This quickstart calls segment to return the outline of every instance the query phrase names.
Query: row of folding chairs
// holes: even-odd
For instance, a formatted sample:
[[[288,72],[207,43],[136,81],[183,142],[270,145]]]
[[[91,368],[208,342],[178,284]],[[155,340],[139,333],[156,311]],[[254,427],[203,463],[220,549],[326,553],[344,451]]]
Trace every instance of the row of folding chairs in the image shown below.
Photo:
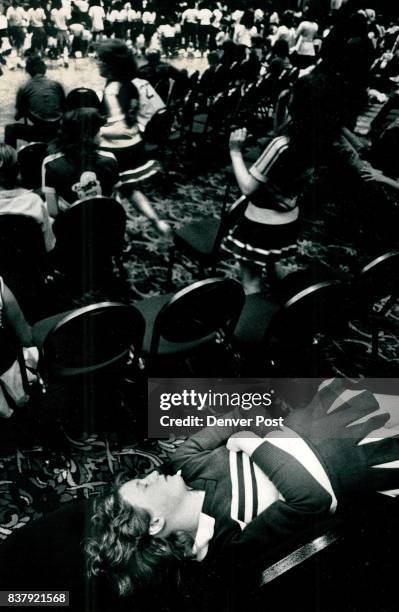
[[[251,82],[243,81],[235,82],[217,92],[202,91],[199,83],[193,86],[180,108],[174,108],[183,133],[187,145],[199,140],[215,139],[228,135],[235,126],[248,126],[252,133],[260,133],[264,135],[273,124],[273,118],[278,100],[283,91],[289,90],[292,84],[298,77],[298,69],[284,71],[277,79],[272,75],[265,75]]]
[[[324,271],[303,271],[291,274],[281,284],[280,290],[272,299],[260,293],[244,297],[242,286],[236,280],[225,278],[210,278],[198,281],[176,292],[144,299],[129,305],[117,303],[101,303],[53,316],[34,325],[35,341],[42,351],[44,377],[66,378],[89,372],[111,368],[126,363],[129,355],[142,356],[152,371],[162,362],[188,358],[209,349],[213,350],[218,345],[257,358],[259,374],[290,376],[289,368],[294,364],[296,377],[304,359],[293,364],[292,360],[313,352],[317,361],[326,344],[346,335],[348,321],[364,316],[371,317],[372,357],[377,356],[379,338],[383,320],[398,298],[399,288],[399,251],[386,253],[363,267],[359,274],[351,279],[341,279]],[[326,375],[331,373],[312,370],[314,364],[307,365],[307,376]],[[374,305],[385,298],[384,307],[375,313]]]

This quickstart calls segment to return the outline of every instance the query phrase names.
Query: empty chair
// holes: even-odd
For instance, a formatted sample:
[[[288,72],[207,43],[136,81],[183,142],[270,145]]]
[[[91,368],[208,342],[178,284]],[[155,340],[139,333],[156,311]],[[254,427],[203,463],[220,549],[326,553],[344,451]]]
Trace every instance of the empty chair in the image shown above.
[[[21,147],[18,151],[18,161],[20,169],[21,181],[22,186],[31,189],[39,189],[41,186],[41,171],[42,163],[47,154],[47,143],[39,142],[31,142]]]
[[[247,296],[246,301],[235,331],[234,336],[238,346],[253,373],[258,368],[257,374],[264,374],[268,368],[277,369],[280,375],[289,376],[305,376],[310,377],[328,374],[318,370],[324,366],[321,360],[322,339],[332,337],[341,332],[347,320],[346,298],[347,292],[346,285],[337,279],[313,280],[300,273],[294,273],[284,279],[282,291],[275,301],[259,293]]]
[[[206,270],[210,269],[214,274],[219,257],[221,242],[235,221],[242,212],[247,204],[245,195],[238,199],[228,211],[227,207],[227,203],[229,192],[229,187],[227,187],[222,206],[221,213],[219,218],[212,216],[202,218],[196,221],[189,222],[179,229],[175,230],[174,235],[174,244],[170,252],[168,275],[168,283],[172,283],[173,269],[177,252],[179,252],[198,264],[200,277],[206,276]]]
[[[58,216],[54,224],[54,231],[57,241],[55,252],[55,264],[57,268],[76,281],[80,281],[84,290],[88,290],[90,286],[99,282],[112,270],[112,264],[115,263],[121,267],[121,257],[124,245],[124,237],[126,222],[126,214],[121,204],[114,199],[100,196],[96,196],[79,200],[68,209]]]
[[[230,339],[244,303],[244,294],[240,283],[231,279],[217,279],[213,278],[197,282],[173,294],[146,299],[136,303],[146,322],[146,330],[143,347],[143,353],[148,355],[151,366],[157,357],[188,356],[205,347],[214,347],[218,344],[223,345]],[[169,364],[174,365],[173,361],[169,358]]]
[[[33,335],[35,343],[39,348],[41,353],[41,371],[46,379],[65,379],[101,371],[112,371],[127,364],[132,347],[137,357],[140,352],[144,335],[144,319],[138,310],[132,306],[114,302],[101,302],[72,311],[55,315],[38,322],[33,326]]]
[[[67,110],[74,110],[85,107],[88,108],[93,108],[100,109],[100,101],[97,94],[93,89],[83,87],[79,87],[70,91],[66,99]]]
[[[98,431],[99,426],[102,431],[122,432],[133,426],[126,407],[126,395],[128,391],[126,377],[133,381],[140,371],[139,366],[140,351],[144,332],[144,321],[140,314],[134,307],[119,303],[102,302],[50,317],[36,323],[33,328],[33,338],[40,351],[39,370],[42,382],[42,389],[47,392],[42,398],[41,407],[50,429],[58,423],[68,427],[72,426],[79,431]],[[135,407],[136,402],[129,396]]]

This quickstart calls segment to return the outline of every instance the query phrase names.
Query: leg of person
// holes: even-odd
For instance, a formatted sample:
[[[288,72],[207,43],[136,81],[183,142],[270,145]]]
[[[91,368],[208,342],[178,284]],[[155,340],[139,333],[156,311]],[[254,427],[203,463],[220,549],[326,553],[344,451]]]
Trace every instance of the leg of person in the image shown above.
[[[242,284],[246,295],[250,295],[255,293],[259,293],[262,289],[262,267],[255,263],[243,260],[240,262],[241,280]]]
[[[9,124],[5,126],[5,131],[4,142],[9,145],[15,148],[17,147],[17,139],[23,140],[28,142],[33,140],[40,139],[37,128],[35,126],[21,123],[15,123],[13,124]]]

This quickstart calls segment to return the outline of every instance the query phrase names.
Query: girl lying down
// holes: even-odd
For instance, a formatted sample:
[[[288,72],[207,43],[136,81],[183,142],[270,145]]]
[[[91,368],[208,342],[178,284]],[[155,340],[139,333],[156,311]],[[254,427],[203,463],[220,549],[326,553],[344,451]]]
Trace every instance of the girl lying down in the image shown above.
[[[394,494],[399,485],[399,413],[395,398],[347,390],[345,380],[339,379],[324,383],[308,406],[294,411],[286,418],[283,427],[273,431],[236,431],[232,428],[208,427],[191,436],[175,453],[169,467],[170,476],[154,472],[141,479],[118,480],[111,493],[97,501],[92,519],[92,536],[86,543],[90,575],[108,574],[116,585],[120,595],[126,596],[143,587],[159,583],[165,575],[179,578],[179,565],[190,559],[205,562],[216,559],[231,563],[239,559],[241,564],[282,543],[296,534],[327,518],[353,501],[376,491]],[[384,405],[389,405],[390,412],[385,412]]]

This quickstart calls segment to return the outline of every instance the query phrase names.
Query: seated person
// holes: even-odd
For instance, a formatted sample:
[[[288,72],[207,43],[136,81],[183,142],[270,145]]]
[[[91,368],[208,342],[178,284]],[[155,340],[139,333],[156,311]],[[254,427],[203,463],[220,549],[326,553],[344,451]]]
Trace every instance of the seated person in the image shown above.
[[[99,148],[99,138],[100,130],[104,123],[103,119],[96,109],[90,108],[81,108],[66,113],[62,121],[58,139],[50,145],[51,154],[44,159],[42,170],[42,189],[45,195],[49,211],[52,216],[56,216],[58,212],[66,210],[75,202],[80,199],[101,195],[109,197],[114,196],[125,206],[126,212],[130,215],[128,205],[129,201],[140,212],[152,221],[157,229],[162,232],[164,222],[160,221],[147,198],[138,188],[133,188],[131,184],[127,185],[122,184],[126,173],[120,175],[118,163],[114,155],[110,152],[104,151]],[[128,188],[128,198],[125,192]],[[130,180],[134,180],[130,175]]]
[[[279,428],[240,432],[235,426],[208,427],[191,436],[172,456],[168,477],[154,472],[143,478],[119,480],[110,494],[97,500],[92,520],[92,535],[86,543],[90,573],[96,575],[107,574],[122,597],[152,585],[161,585],[164,577],[170,589],[187,559],[200,561],[212,568],[216,562],[228,576],[230,586],[234,584],[231,565],[243,572],[290,538],[324,520],[338,509],[341,513],[354,502],[361,506],[370,492],[398,489],[399,471],[393,461],[399,458],[399,441],[385,425],[391,417],[379,407],[373,395],[367,391],[359,393],[347,401],[342,396],[347,390],[345,380],[334,380],[323,384],[309,405],[293,411]],[[229,415],[244,415],[238,409]]]
[[[55,238],[47,208],[40,196],[33,192],[18,186],[18,176],[19,170],[17,156],[15,149],[8,145],[0,143],[0,214],[12,214],[29,216],[34,218],[41,227],[43,235],[46,251],[52,250],[55,245]]]
[[[5,125],[5,143],[16,148],[17,140],[48,142],[55,136],[59,122],[65,109],[65,94],[61,84],[46,77],[46,64],[39,56],[31,56],[26,63],[26,70],[31,77],[28,82],[19,88],[16,99],[16,120],[29,119],[33,124],[17,123]]]
[[[157,91],[163,100],[167,100],[168,98],[170,84],[170,80],[177,82],[184,80],[185,74],[168,63],[161,60],[161,54],[159,50],[151,47],[146,52],[146,58],[147,62],[138,68],[137,72],[137,76],[148,81]]]
[[[27,391],[24,387],[19,364],[17,358],[19,348],[24,346],[23,354],[27,367],[36,368],[38,360],[38,350],[33,346],[32,330],[25,317],[14,295],[0,276],[0,406],[0,418],[11,418],[16,405],[20,406],[26,403],[29,398]],[[31,372],[27,371],[29,383],[37,379]]]
[[[63,118],[57,139],[49,147],[50,155],[44,159],[42,170],[42,189],[45,195],[50,213],[55,216],[59,210],[65,210],[76,201],[85,197],[98,195],[111,196],[115,185],[118,181],[118,165],[114,156],[110,153],[99,150],[99,131],[104,122],[98,111],[92,108],[81,108],[66,113]]]

